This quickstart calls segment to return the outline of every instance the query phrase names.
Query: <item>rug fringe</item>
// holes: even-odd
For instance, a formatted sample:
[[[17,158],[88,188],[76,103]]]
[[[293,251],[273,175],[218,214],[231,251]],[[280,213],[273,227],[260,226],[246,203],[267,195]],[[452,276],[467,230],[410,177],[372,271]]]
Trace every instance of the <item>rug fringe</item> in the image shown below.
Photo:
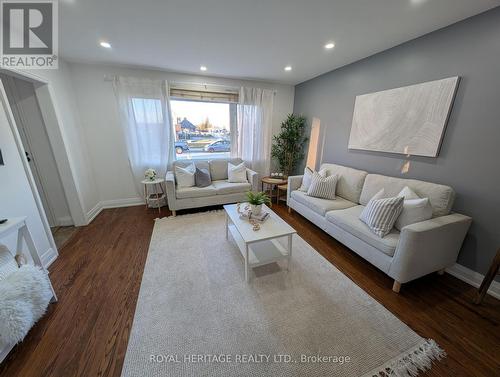
[[[365,375],[365,377],[416,377],[420,372],[424,372],[430,369],[434,360],[438,361],[447,356],[446,353],[433,339],[424,339],[421,343],[378,368]]]

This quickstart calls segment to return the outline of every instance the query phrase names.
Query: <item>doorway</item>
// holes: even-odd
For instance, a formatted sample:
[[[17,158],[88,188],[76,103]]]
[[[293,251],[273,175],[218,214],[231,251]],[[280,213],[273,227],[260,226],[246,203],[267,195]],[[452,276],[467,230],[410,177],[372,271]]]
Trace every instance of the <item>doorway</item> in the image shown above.
[[[16,124],[24,150],[26,158],[48,222],[53,231],[63,227],[69,227],[74,225],[57,165],[42,114],[33,83],[27,80],[5,74],[0,74]]]

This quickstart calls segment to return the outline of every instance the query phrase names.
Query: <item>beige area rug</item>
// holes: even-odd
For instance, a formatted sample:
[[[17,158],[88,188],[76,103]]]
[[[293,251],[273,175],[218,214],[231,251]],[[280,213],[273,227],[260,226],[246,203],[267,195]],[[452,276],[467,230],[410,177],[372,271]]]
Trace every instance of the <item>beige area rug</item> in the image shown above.
[[[430,368],[432,360],[440,359],[445,354],[434,341],[423,339],[367,294],[327,261],[300,237],[294,236],[292,260],[289,272],[275,263],[255,269],[250,284],[245,283],[242,258],[232,239],[225,240],[224,212],[218,211],[156,220],[123,369],[122,376],[324,376],[416,376],[420,371]]]

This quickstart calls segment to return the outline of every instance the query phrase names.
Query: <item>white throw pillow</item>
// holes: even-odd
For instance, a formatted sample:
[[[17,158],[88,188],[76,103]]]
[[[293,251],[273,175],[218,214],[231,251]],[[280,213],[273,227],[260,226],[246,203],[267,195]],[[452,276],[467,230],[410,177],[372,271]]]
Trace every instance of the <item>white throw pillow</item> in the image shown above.
[[[307,192],[308,197],[309,196],[327,199],[334,200],[335,198],[335,194],[338,177],[337,175],[333,175],[328,177],[323,177],[317,172],[313,172],[311,179],[311,183]]]
[[[14,257],[6,246],[0,243],[0,281],[7,277],[10,274],[18,270],[18,266],[16,261]]]
[[[420,199],[420,197],[411,189],[407,186],[405,186],[397,196],[402,197],[406,200],[415,199]]]
[[[395,227],[399,230],[408,225],[419,222],[431,219],[433,210],[428,198],[419,198],[419,196],[408,187],[406,187],[397,195],[404,198],[403,209],[400,215],[396,220]]]
[[[370,201],[375,200],[383,199],[385,196],[385,189],[383,188],[377,192],[370,200]]]
[[[196,168],[194,163],[192,163],[184,168],[183,168],[179,166],[175,166],[175,176],[178,188],[179,187],[191,187],[195,186],[195,176]]]
[[[309,189],[311,183],[311,179],[315,171],[308,167],[304,168],[304,173],[301,186],[298,190],[301,191],[308,193],[307,192]],[[326,177],[327,173],[327,172],[324,168],[317,173],[322,177]]]
[[[234,165],[230,163],[228,163],[228,182],[231,183],[246,183],[248,182],[246,174],[246,166],[242,163],[238,165]]]
[[[369,227],[372,232],[382,238],[390,232],[394,226],[396,220],[401,213],[403,207],[404,197],[394,197],[392,198],[374,199],[372,198],[362,212],[359,218]]]

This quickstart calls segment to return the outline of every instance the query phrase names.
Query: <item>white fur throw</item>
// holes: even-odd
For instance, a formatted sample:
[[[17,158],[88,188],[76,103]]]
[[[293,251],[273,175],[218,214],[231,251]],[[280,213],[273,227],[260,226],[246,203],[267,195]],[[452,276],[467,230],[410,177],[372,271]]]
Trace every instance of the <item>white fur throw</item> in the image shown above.
[[[23,265],[17,271],[13,272],[0,282],[0,347],[6,345],[15,344],[23,340],[26,335],[35,322],[43,315],[52,297],[52,293],[46,273],[38,267],[31,265]]]

